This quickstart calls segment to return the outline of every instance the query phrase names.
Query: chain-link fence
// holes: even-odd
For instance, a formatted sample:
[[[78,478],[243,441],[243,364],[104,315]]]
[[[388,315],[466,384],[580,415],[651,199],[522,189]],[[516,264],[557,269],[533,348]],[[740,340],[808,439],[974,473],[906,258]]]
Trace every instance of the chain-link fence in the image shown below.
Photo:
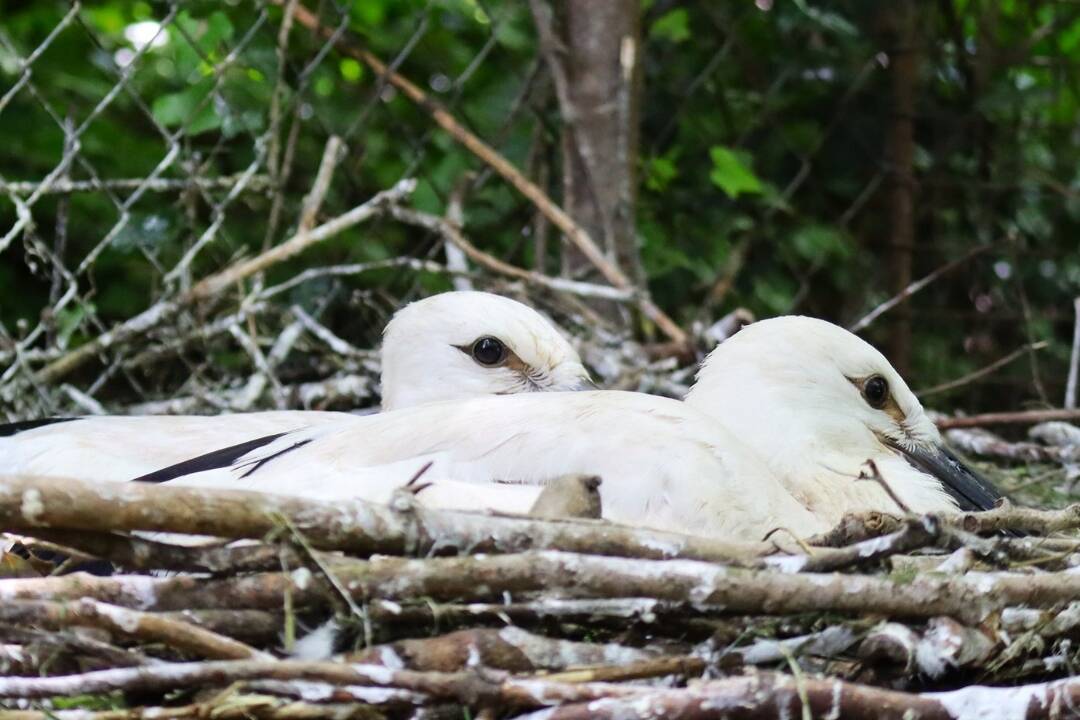
[[[546,195],[559,199],[564,117],[528,4],[508,2],[288,2],[36,3],[12,8],[0,33],[0,131],[7,141],[0,151],[0,405],[9,419],[65,412],[212,412],[270,407],[353,407],[377,399],[375,345],[387,315],[409,298],[465,282],[528,295],[567,322],[593,327],[610,320],[584,302],[596,295],[641,304],[635,289],[566,282],[556,277],[558,207],[545,207]],[[888,144],[894,121],[892,63],[906,51],[865,8],[656,2],[644,10],[637,241],[656,302],[688,328],[742,305],[760,314],[806,312],[850,324],[893,295],[896,270],[889,195],[899,176]],[[1062,45],[1043,47],[1076,25],[1065,4],[1050,15],[1009,10],[993,67],[983,67],[984,49],[952,34],[971,18],[927,10],[916,42],[914,242],[909,246],[912,278],[952,267],[909,301],[914,385],[924,387],[968,373],[1038,341],[1050,341],[1041,366],[1020,360],[961,389],[973,405],[1059,399],[1080,269],[1075,247],[1061,240],[1073,230],[1074,191],[1062,165],[1080,154],[1070,128],[1070,56]],[[1057,93],[1040,104],[1008,109],[1002,87],[1023,94],[1048,85]],[[870,338],[888,346],[895,309],[868,328]],[[633,334],[648,336],[659,316],[646,312]]]
[[[462,169],[423,108],[401,94],[389,76],[410,59],[420,43],[447,43],[448,27],[468,21],[469,43],[457,46],[448,66],[424,79],[449,113],[455,112],[482,66],[499,63],[499,33],[520,31],[524,15],[512,7],[463,15],[459,9],[410,8],[400,17],[364,18],[364,8],[324,5],[319,16],[295,2],[274,4],[54,5],[52,18],[39,9],[22,14],[41,28],[9,27],[0,37],[5,70],[14,80],[0,101],[7,136],[23,140],[4,154],[5,233],[0,241],[6,267],[2,341],[4,408],[9,417],[73,411],[194,412],[292,406],[317,407],[366,404],[376,397],[374,344],[388,313],[441,276],[455,274],[468,284],[470,271],[456,252],[448,268],[435,234],[384,219],[386,207],[412,196],[411,205],[422,210],[443,206]],[[385,67],[346,30],[349,24],[367,19],[394,30],[396,46]],[[524,99],[506,96],[507,112],[488,136],[504,141]],[[278,253],[292,238],[306,253]],[[363,204],[391,187],[391,198]],[[347,280],[365,276],[378,282],[354,284]],[[472,177],[472,193],[485,182]]]

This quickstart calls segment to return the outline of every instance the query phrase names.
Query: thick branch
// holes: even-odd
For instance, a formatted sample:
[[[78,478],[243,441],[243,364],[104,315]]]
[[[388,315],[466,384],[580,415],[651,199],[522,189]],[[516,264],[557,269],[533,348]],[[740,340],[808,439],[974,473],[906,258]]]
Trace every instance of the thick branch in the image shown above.
[[[345,550],[357,553],[413,554],[454,548],[476,552],[511,552],[539,548],[659,559],[680,557],[749,565],[760,565],[760,556],[775,550],[770,544],[741,544],[580,520],[545,520],[474,513],[441,511],[416,506],[405,513],[358,499],[328,502],[242,491],[228,491],[137,483],[101,484],[73,480],[0,476],[0,524],[9,528],[60,528],[103,532],[143,530],[236,538],[261,538],[280,527],[277,518],[285,518],[303,533],[316,548]]]
[[[1080,597],[1080,576],[1068,572],[1027,575],[1012,573],[970,573],[961,576],[928,574],[909,580],[857,575],[799,574],[741,570],[695,561],[652,561],[541,551],[517,554],[416,560],[382,557],[367,561],[344,559],[329,566],[340,584],[357,600],[382,599],[402,601],[415,598],[489,600],[535,592],[558,598],[645,598],[723,607],[726,612],[777,615],[807,612],[873,613],[902,618],[926,618],[946,614],[971,625],[1008,606],[1047,607]],[[77,574],[60,577],[0,580],[0,599],[66,600],[87,597],[121,605],[149,610],[204,608],[278,609],[287,590],[298,606],[321,601],[323,596],[308,572],[287,575],[273,573],[207,581],[189,577],[151,578],[136,576],[95,577]]]
[[[13,601],[0,604],[0,623],[35,626],[54,630],[74,626],[97,627],[145,642],[160,642],[178,650],[214,659],[270,659],[270,656],[242,643],[183,621],[111,605],[85,598],[81,600],[61,603],[30,601]]]

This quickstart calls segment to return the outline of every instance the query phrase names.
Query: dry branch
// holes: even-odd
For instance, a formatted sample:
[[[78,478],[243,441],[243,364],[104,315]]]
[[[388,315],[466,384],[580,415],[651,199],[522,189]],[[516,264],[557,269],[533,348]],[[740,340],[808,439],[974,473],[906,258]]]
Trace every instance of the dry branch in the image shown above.
[[[466,239],[460,228],[445,218],[408,208],[394,207],[390,211],[394,218],[409,224],[416,225],[440,234],[450,245],[459,249],[476,263],[494,272],[511,277],[541,287],[556,291],[569,293],[581,296],[624,302],[632,302],[637,300],[637,291],[556,277],[551,277],[536,271],[526,270],[505,262],[481,250]]]
[[[375,647],[344,657],[348,663],[375,664],[420,671],[454,672],[465,670],[474,665],[517,673],[545,670],[564,670],[576,666],[603,665],[621,665],[648,660],[657,653],[629,648],[614,644],[576,642],[540,636],[512,626],[499,629],[475,629],[463,630],[432,638],[409,639]]]
[[[1038,510],[1006,504],[988,511],[964,513],[946,518],[945,522],[972,533],[985,534],[999,532],[1003,530],[1014,530],[1042,535],[1080,529],[1080,504],[1074,504],[1059,510]]]
[[[99,602],[86,598],[80,600],[61,603],[43,601],[10,601],[0,605],[0,622],[51,629],[85,626],[102,628],[110,632],[145,642],[162,642],[175,649],[212,659],[270,659],[269,655],[237,641],[183,621]]]
[[[366,561],[344,559],[329,566],[340,584],[359,602],[374,598],[401,601],[425,596],[437,600],[490,600],[531,593],[566,599],[646,598],[724,608],[725,612],[776,615],[811,612],[874,613],[900,618],[928,618],[946,614],[972,625],[1009,606],[1048,608],[1080,597],[1080,575],[1067,572],[1033,574],[972,572],[962,576],[926,574],[910,580],[862,575],[798,574],[742,570],[689,560],[657,561],[582,555],[550,551],[535,551],[512,555],[477,556],[416,560],[382,557]],[[143,610],[173,610],[197,608],[278,609],[287,590],[298,606],[326,600],[305,569],[291,574],[269,573],[234,578],[202,580],[190,577],[150,578],[139,576],[92,577],[80,573],[60,577],[0,580],[0,599],[70,600],[85,597]]]
[[[1080,461],[1080,447],[1067,447],[1047,446],[1031,442],[1010,442],[981,428],[957,428],[946,431],[946,437],[950,444],[967,454],[1021,463],[1060,463]]]
[[[322,662],[278,661],[211,661],[198,663],[165,663],[142,667],[100,671],[50,678],[0,677],[0,698],[37,698],[115,692],[167,692],[175,689],[217,687],[250,680],[307,681],[337,685],[405,690],[434,698],[467,703],[498,703],[513,707],[536,707],[559,701],[576,702],[606,697],[637,696],[642,692],[636,687],[599,683],[585,684],[551,683],[538,680],[511,680],[494,677],[493,671],[482,676],[472,673],[440,673],[390,669],[383,666]],[[401,703],[400,694],[371,692],[366,699],[372,704]]]
[[[891,310],[930,284],[937,279],[965,263],[976,256],[989,249],[991,245],[982,245],[974,248],[964,255],[946,264],[903,288],[900,292],[879,305],[857,321],[849,326],[848,330],[854,333],[861,332],[883,314]]]
[[[188,705],[160,707],[141,707],[96,711],[83,709],[65,710],[0,710],[0,720],[201,720],[212,717],[216,720],[250,720],[255,717],[264,720],[382,720],[385,716],[376,709],[355,702],[319,703],[299,702],[261,694],[229,695],[224,698]]]
[[[357,553],[424,553],[433,551],[510,552],[539,548],[658,559],[680,557],[749,565],[760,565],[760,556],[775,550],[772,545],[733,543],[581,520],[554,521],[412,507],[407,513],[358,499],[329,502],[243,491],[228,491],[135,483],[99,484],[73,480],[0,476],[0,523],[9,528],[60,528],[102,532],[139,530],[239,538],[262,538],[280,526],[276,518],[285,518],[305,535],[315,548],[348,550]]]
[[[978,427],[987,425],[1020,424],[1033,424],[1050,421],[1073,421],[1080,420],[1080,409],[1050,409],[1042,410],[989,413],[968,416],[942,417],[935,420],[936,425],[941,429],[964,428]]]
[[[520,716],[519,720],[627,720],[662,717],[668,720],[772,720],[779,717],[843,718],[847,720],[961,720],[967,718],[1014,718],[1032,720],[1073,716],[1080,698],[1080,682],[1072,680],[1004,688],[970,686],[952,692],[919,694],[894,691],[832,679],[796,678],[772,673],[760,673],[749,676],[710,681],[682,690],[656,690],[642,696],[626,698],[609,698]]]

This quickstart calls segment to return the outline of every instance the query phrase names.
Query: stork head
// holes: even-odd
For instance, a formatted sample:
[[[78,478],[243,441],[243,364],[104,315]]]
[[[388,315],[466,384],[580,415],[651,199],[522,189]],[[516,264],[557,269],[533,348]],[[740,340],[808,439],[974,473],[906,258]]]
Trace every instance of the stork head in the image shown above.
[[[555,326],[532,308],[505,297],[483,292],[448,292],[413,302],[397,312],[385,328],[382,350],[382,402],[384,411],[438,401],[527,392],[576,390],[591,384],[588,374],[575,350]]]
[[[964,510],[989,509],[1001,496],[994,487],[961,463],[944,445],[940,434],[909,387],[881,353],[854,334],[828,322],[806,317],[790,316],[765,320],[748,326],[716,348],[705,361],[687,401],[715,417],[764,456],[789,478],[835,473],[855,477],[867,460],[873,460],[891,489],[916,513],[958,507]]]

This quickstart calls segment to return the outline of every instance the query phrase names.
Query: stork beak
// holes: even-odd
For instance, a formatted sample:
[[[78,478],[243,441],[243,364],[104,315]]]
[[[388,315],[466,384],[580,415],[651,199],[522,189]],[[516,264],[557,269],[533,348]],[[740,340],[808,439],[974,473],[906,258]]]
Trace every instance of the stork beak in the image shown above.
[[[944,445],[906,447],[891,441],[889,445],[900,454],[914,467],[938,479],[944,488],[955,500],[962,511],[979,511],[992,509],[1003,496],[991,482],[968,467]]]

